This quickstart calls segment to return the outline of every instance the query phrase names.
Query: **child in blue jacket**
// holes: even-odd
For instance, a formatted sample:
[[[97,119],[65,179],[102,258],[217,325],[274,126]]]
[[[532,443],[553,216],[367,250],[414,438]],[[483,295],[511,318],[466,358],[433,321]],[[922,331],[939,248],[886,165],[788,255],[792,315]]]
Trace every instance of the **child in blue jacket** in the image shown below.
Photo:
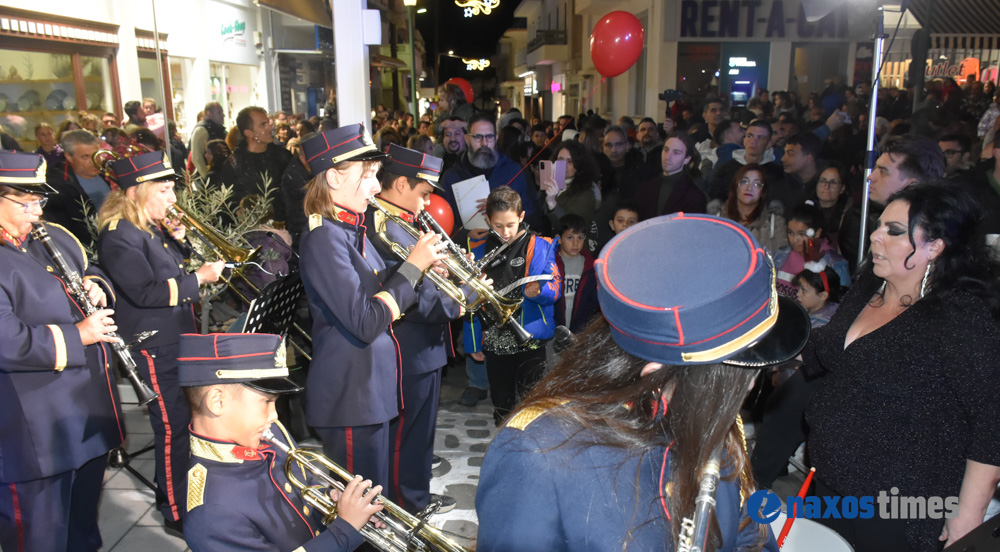
[[[486,218],[491,231],[487,238],[469,242],[470,249],[478,260],[507,243],[507,248],[483,268],[496,291],[507,290],[504,294],[508,298],[524,300],[513,317],[532,337],[526,344],[518,345],[509,327],[488,322],[482,325],[480,317],[469,317],[464,333],[466,350],[474,356],[485,354],[487,372],[494,408],[494,418],[498,425],[541,376],[545,365],[545,342],[553,337],[555,326],[554,305],[562,295],[562,278],[556,262],[559,241],[534,235],[523,223],[524,213],[519,193],[506,186],[494,189],[486,200]]]

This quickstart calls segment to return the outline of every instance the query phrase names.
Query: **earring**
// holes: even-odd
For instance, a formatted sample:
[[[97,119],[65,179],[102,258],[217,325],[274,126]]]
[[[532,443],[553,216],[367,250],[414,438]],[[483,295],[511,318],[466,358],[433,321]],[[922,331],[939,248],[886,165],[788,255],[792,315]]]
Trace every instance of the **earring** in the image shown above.
[[[880,295],[884,296],[886,289],[887,285],[887,281],[883,280],[883,282],[879,288],[877,293]]]
[[[926,294],[930,286],[928,285],[933,265],[933,261],[929,261],[926,267],[924,276],[921,283],[920,292],[920,298],[923,298]]]

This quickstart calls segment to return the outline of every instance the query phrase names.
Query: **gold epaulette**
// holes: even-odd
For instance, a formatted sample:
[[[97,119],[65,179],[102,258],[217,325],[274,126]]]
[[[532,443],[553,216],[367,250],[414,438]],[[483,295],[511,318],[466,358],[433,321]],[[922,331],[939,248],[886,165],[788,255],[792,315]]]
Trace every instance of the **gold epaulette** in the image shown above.
[[[309,217],[308,222],[308,226],[310,231],[322,226],[322,215],[313,213]]]
[[[569,401],[564,400],[560,400],[537,406],[531,406],[520,410],[506,422],[505,426],[523,431],[535,420],[551,408],[564,404]]]
[[[192,467],[188,473],[188,488],[187,507],[188,513],[204,503],[204,495],[207,478],[207,469],[200,463]]]
[[[115,231],[117,228],[120,218],[116,218],[109,221],[109,222],[107,227],[109,231]]]
[[[79,248],[83,261],[84,269],[87,269],[89,265],[87,252],[86,250],[76,235],[71,232],[63,226],[59,224],[46,221],[44,225],[60,229],[73,239]]]

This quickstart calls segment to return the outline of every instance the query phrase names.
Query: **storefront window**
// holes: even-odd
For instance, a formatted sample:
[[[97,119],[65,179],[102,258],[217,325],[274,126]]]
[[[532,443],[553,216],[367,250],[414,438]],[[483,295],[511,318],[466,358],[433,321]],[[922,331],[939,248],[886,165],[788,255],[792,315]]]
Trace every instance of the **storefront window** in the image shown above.
[[[253,66],[219,63],[211,63],[210,68],[211,86],[210,90],[212,101],[216,101],[221,104],[226,115],[226,120],[235,122],[237,114],[244,108],[254,105],[254,91],[258,68]]]
[[[56,128],[67,118],[78,119],[81,111],[89,112],[99,115],[112,105],[112,97],[109,58],[0,49],[0,125],[26,149],[33,150],[38,146],[33,132],[36,125],[44,121]],[[79,71],[75,70],[75,64],[79,64]]]
[[[691,96],[703,97],[710,91],[715,90],[717,85],[716,74],[720,67],[721,48],[719,43],[687,43],[681,42],[678,46],[677,75],[677,89]]]

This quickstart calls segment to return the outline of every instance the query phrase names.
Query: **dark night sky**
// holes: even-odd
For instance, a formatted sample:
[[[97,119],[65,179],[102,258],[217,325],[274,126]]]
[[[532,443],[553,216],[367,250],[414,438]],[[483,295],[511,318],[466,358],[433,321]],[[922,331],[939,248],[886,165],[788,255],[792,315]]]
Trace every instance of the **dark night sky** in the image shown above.
[[[513,20],[515,10],[521,0],[500,0],[500,5],[489,15],[480,14],[471,18],[464,17],[464,9],[457,6],[454,0],[418,0],[417,8],[427,8],[427,13],[415,15],[417,27],[424,39],[427,50],[426,64],[430,68],[434,68],[437,51],[446,52],[454,49],[455,54],[470,58],[489,58],[495,53],[500,39]],[[469,74],[459,59],[441,57],[441,81],[455,76],[469,78]],[[439,42],[435,45],[435,36]]]

